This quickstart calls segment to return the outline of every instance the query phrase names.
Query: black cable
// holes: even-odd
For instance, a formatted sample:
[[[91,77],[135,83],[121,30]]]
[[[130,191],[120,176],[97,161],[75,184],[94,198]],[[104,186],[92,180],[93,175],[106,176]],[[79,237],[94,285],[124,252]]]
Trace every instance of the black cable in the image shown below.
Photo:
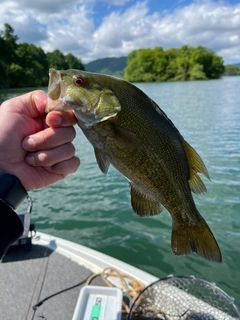
[[[89,276],[84,280],[79,283],[68,288],[64,289],[49,296],[41,300],[36,304],[32,307],[34,311],[36,311],[38,307],[42,305],[44,302],[57,295],[67,291],[75,288],[85,283],[91,275]]]

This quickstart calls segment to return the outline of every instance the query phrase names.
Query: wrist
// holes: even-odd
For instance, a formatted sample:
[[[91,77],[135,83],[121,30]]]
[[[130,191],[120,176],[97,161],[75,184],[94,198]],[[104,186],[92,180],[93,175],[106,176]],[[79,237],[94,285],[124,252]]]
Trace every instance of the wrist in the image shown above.
[[[14,209],[18,207],[21,203],[27,196],[27,192],[22,185],[17,177],[3,172],[4,171],[0,170],[0,199],[6,203],[11,207]]]

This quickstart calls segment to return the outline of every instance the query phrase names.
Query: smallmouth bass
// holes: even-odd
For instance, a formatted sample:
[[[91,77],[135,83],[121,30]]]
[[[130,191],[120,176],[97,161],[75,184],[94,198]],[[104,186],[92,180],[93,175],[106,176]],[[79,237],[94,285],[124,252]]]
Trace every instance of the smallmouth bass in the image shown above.
[[[163,205],[172,216],[172,251],[177,255],[184,255],[194,252],[211,261],[222,262],[221,253],[217,243],[209,227],[196,208],[191,192],[202,193],[206,191],[205,186],[197,173],[201,173],[209,179],[207,170],[201,158],[197,153],[184,139],[171,121],[155,102],[139,89],[129,82],[108,75],[96,74],[78,70],[60,70],[50,69],[50,75],[48,91],[49,98],[46,112],[54,110],[73,111],[78,121],[78,125],[94,148],[96,159],[101,171],[106,174],[111,163],[130,183],[131,204],[133,209],[139,216],[150,216],[160,213]]]

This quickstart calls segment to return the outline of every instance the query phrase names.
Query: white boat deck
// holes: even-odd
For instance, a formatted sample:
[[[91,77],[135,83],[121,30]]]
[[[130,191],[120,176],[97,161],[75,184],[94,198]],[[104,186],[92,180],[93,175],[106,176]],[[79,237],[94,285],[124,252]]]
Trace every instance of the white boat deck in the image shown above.
[[[33,242],[32,249],[28,252],[23,248],[14,250],[6,255],[0,265],[0,319],[7,320],[65,320],[72,319],[78,297],[80,290],[80,286],[53,297],[46,301],[34,311],[33,306],[40,301],[48,296],[72,286],[88,278],[92,273],[101,272],[105,267],[112,266],[116,267],[121,272],[127,272],[147,284],[156,280],[156,278],[140,270],[130,266],[122,262],[95,251],[68,241],[40,233],[38,233],[36,238]],[[105,285],[99,276],[90,283],[93,285]],[[126,319],[123,315],[122,319]]]

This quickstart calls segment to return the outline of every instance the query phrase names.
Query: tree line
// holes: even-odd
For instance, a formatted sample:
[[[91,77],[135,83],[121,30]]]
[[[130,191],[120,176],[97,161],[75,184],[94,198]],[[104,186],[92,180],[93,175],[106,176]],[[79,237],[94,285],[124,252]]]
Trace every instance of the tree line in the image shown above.
[[[84,67],[80,59],[70,53],[65,55],[58,50],[53,50],[55,51],[45,53],[43,49],[32,44],[24,43],[17,43],[18,39],[18,36],[14,34],[14,29],[8,24],[4,24],[4,31],[0,31],[0,89],[7,88],[36,87],[47,86],[48,82],[48,75],[49,67],[57,69],[67,69],[71,68],[84,70]]]
[[[227,64],[229,65],[225,65],[225,68],[224,75],[229,76],[236,76],[234,75],[240,76],[240,65],[235,65]]]
[[[123,78],[128,81],[135,82],[172,81],[200,80],[217,79],[224,75],[240,74],[239,67],[229,66],[224,67],[223,59],[212,51],[202,46],[194,47],[185,45],[180,48],[173,48],[165,50],[161,47],[157,47],[153,49],[144,49],[134,50],[128,55],[126,68],[124,70]],[[43,49],[32,44],[26,43],[18,43],[18,36],[14,34],[14,29],[8,24],[4,24],[4,31],[0,31],[0,88],[39,87],[48,85],[48,72],[49,68],[62,69],[67,69],[71,68],[84,70],[84,66],[79,58],[70,53],[65,55],[58,50],[45,53]]]
[[[124,78],[129,81],[137,82],[170,81],[202,80],[213,79],[218,79],[223,75],[224,67],[223,59],[212,51],[202,46],[194,47],[185,45],[180,48],[172,48],[164,51],[163,47],[157,47],[153,49],[141,49],[132,51],[128,56],[127,66],[124,72]]]

